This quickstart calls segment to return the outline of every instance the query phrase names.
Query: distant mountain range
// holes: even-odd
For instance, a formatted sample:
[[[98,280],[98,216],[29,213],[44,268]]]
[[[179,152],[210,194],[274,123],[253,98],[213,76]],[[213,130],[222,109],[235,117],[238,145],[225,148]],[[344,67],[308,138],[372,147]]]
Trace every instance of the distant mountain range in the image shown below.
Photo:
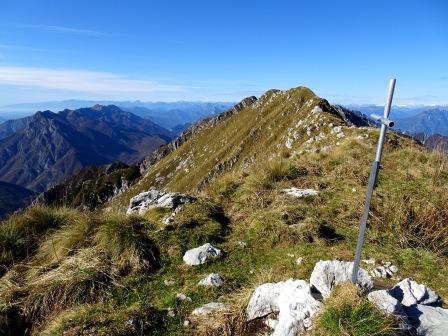
[[[401,107],[393,106],[391,113],[391,117],[396,123],[395,129],[402,131],[402,132],[417,137],[420,141],[422,137],[426,139],[431,135],[448,136],[448,106],[441,106],[433,107],[429,106],[409,107]],[[348,107],[369,116],[373,113],[382,115],[384,107],[373,105],[349,105]]]
[[[97,105],[91,108],[83,108],[75,110],[64,110],[58,113],[54,113],[50,111],[39,112],[30,117],[7,122],[0,125],[0,181],[15,184],[37,192],[43,191],[62,182],[66,176],[71,175],[82,167],[92,165],[100,165],[118,161],[128,164],[134,164],[174,137],[172,132],[148,120],[122,110],[114,105],[106,106]]]
[[[185,129],[189,125],[205,117],[218,114],[232,107],[234,102],[189,102],[185,101],[171,102],[152,102],[130,101],[97,101],[75,100],[65,100],[63,101],[53,101],[37,103],[26,103],[4,106],[0,107],[0,118],[9,119],[13,119],[19,116],[27,116],[37,111],[49,110],[58,111],[65,109],[77,109],[98,104],[101,105],[114,105],[119,107],[123,110],[131,112],[141,117],[149,119],[163,127],[172,130],[176,129],[177,131]]]

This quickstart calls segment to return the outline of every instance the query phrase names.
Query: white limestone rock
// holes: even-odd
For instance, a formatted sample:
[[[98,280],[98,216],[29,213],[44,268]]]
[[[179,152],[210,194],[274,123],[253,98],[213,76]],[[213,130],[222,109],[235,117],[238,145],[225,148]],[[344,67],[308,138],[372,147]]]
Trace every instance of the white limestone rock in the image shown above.
[[[444,308],[417,304],[409,307],[405,307],[406,312],[408,316],[409,320],[415,329],[417,335],[432,336],[444,336],[448,335],[448,309],[442,309]]]
[[[264,317],[272,313],[278,313],[278,322],[269,321],[269,325],[273,326],[274,330],[271,336],[294,336],[299,332],[307,330],[312,327],[312,318],[320,309],[322,304],[312,297],[309,283],[302,280],[296,280],[290,279],[286,281],[275,283],[268,283],[258,286],[252,295],[246,310],[247,322],[254,319]]]
[[[206,277],[199,281],[198,285],[203,286],[221,287],[223,284],[224,283],[222,279],[219,274],[215,273],[211,273]]]
[[[185,294],[183,293],[179,293],[177,294],[176,295],[176,299],[179,301],[186,301],[190,302],[193,300]]]
[[[321,294],[325,298],[329,297],[332,289],[336,285],[341,283],[350,282],[353,269],[353,262],[349,262],[334,260],[324,261],[320,260],[315,266],[310,278],[310,284],[314,286]],[[357,284],[361,292],[366,292],[373,287],[373,280],[365,270],[359,267],[358,276],[358,280]]]
[[[183,259],[185,263],[192,266],[199,265],[205,263],[209,259],[221,255],[221,250],[216,248],[209,243],[203,245],[189,250],[184,254]]]
[[[442,307],[442,301],[441,297],[432,290],[424,285],[419,284],[410,278],[407,278],[396,284],[393,288],[388,291],[388,293],[399,301],[405,306],[409,306],[417,304],[426,305],[437,306]]]
[[[293,187],[292,188],[284,189],[282,191],[287,194],[291,196],[299,198],[306,197],[310,197],[317,196],[319,192],[313,189],[301,189]]]
[[[155,189],[150,189],[149,191],[143,192],[131,198],[129,206],[127,210],[128,215],[137,213],[140,214],[144,214],[148,210],[152,208],[159,207],[168,208],[173,210],[184,204],[193,202],[197,199],[186,194],[178,193],[169,193],[165,192]]]
[[[399,301],[389,294],[387,290],[379,290],[371,292],[367,295],[368,300],[377,306],[377,308],[387,314],[392,315],[397,319],[399,326],[400,330],[410,330],[411,326],[408,320],[408,318],[403,305]]]
[[[230,309],[230,306],[226,304],[217,302],[212,302],[210,303],[204,304],[204,305],[200,307],[193,310],[192,315],[199,316],[207,315],[214,312],[221,311],[225,311]]]

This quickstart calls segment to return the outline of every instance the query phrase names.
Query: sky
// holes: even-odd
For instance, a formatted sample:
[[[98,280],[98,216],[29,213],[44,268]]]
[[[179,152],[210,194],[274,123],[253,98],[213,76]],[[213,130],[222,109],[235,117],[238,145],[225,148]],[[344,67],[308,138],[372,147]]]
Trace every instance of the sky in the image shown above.
[[[293,0],[262,1],[206,0],[153,1],[149,0],[75,0],[1,0],[0,5],[0,106],[19,103],[70,99],[109,100],[174,101],[180,100],[235,101],[250,95],[259,95],[271,88],[285,89],[305,85],[332,103],[351,104],[384,104],[389,78],[397,78],[395,104],[448,104],[448,1],[442,0],[311,1]]]

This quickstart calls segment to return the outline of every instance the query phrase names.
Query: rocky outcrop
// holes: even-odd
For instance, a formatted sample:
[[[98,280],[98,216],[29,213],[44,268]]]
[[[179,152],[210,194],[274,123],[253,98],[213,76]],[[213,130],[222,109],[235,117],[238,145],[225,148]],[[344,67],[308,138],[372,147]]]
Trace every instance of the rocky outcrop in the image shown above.
[[[230,109],[214,117],[207,118],[193,125],[185,131],[177,138],[169,143],[160,147],[150,155],[145,158],[140,162],[139,167],[142,174],[146,172],[150,167],[178,148],[196,134],[204,129],[216,126],[217,124],[256,102],[257,100],[256,96],[251,96],[244,99],[240,102]]]
[[[420,284],[409,278],[406,278],[394,286],[388,293],[399,301],[406,306],[410,306],[416,304],[428,305],[435,306],[442,306],[442,301],[441,297],[432,290],[424,285]]]
[[[174,192],[169,193],[165,192],[155,189],[150,189],[150,190],[139,194],[131,198],[129,206],[127,210],[128,215],[136,213],[141,214],[152,208],[159,207],[166,208],[174,210],[185,204],[195,202],[196,198],[185,194]]]
[[[424,285],[416,283],[413,279],[408,278],[403,280],[389,290],[384,290],[374,291],[368,294],[368,299],[376,305],[381,310],[388,314],[395,316],[398,320],[400,329],[404,331],[411,331],[417,335],[436,336],[448,335],[448,310],[441,308],[442,304],[441,297],[429,288]]]
[[[312,319],[321,307],[321,303],[315,299],[311,294],[311,289],[309,284],[302,280],[298,280],[288,279],[290,280],[276,283],[267,283],[257,287],[252,295],[246,310],[247,320],[250,321],[258,318],[265,317],[271,314],[278,314],[278,319],[271,319],[269,324],[274,330],[271,336],[294,336],[298,333],[310,329],[312,325]]]
[[[221,250],[216,248],[209,243],[207,243],[199,247],[189,250],[184,254],[183,259],[186,264],[192,266],[203,264],[211,258],[221,255]]]
[[[310,284],[314,286],[321,294],[325,298],[329,297],[332,289],[338,284],[351,281],[351,279],[353,268],[353,262],[349,262],[334,260],[328,261],[319,261],[314,268],[310,278]],[[358,272],[358,280],[357,284],[361,292],[366,292],[373,287],[373,280],[364,269],[360,268]]]

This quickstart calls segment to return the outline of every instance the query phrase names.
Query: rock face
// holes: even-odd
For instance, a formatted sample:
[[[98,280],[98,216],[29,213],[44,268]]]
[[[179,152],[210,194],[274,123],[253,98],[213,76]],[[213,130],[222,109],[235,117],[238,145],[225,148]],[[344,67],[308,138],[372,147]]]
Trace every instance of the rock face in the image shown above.
[[[215,273],[211,273],[206,277],[200,281],[199,281],[198,285],[203,286],[207,286],[220,287],[223,285],[223,281],[219,274]]]
[[[319,261],[314,268],[310,278],[310,284],[312,285],[322,294],[323,298],[329,297],[331,290],[335,285],[346,282],[350,282],[353,268],[353,262],[349,262],[334,260],[329,261]],[[358,272],[358,285],[361,291],[362,292],[366,292],[373,287],[373,280],[366,271],[360,268]]]
[[[282,191],[287,194],[291,196],[299,198],[306,197],[310,197],[317,196],[319,192],[313,189],[300,189],[293,187],[292,188],[284,189]]]
[[[296,280],[290,279],[286,281],[275,283],[267,283],[260,286],[255,290],[250,300],[246,310],[247,320],[250,321],[261,317],[265,317],[273,313],[278,313],[278,322],[269,324],[275,328],[271,336],[294,336],[299,332],[304,331],[310,328],[312,324],[312,318],[321,307],[321,303],[313,298],[309,284],[302,280]]]
[[[184,254],[183,259],[185,263],[192,266],[199,265],[205,263],[209,259],[221,255],[222,251],[214,247],[209,243],[207,243],[199,247],[189,250]]]
[[[185,194],[179,193],[169,193],[165,192],[155,189],[150,189],[150,190],[139,194],[131,198],[129,208],[128,206],[127,215],[136,213],[141,214],[152,208],[159,207],[168,208],[174,210],[183,204],[195,202],[196,198]]]
[[[214,312],[218,311],[227,310],[230,308],[229,305],[217,302],[211,302],[193,310],[192,315],[200,316],[203,315],[207,315]]]

